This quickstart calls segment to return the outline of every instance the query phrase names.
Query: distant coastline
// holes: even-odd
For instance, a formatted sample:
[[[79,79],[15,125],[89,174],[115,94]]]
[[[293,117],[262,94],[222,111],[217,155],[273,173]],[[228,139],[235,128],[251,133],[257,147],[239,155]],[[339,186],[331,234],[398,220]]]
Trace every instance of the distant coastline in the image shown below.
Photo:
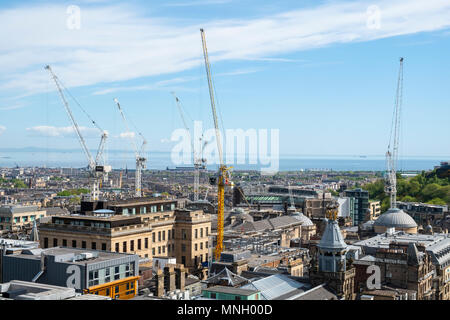
[[[373,156],[368,155],[363,157],[359,155],[338,156],[288,155],[281,155],[279,162],[279,171],[299,171],[306,170],[329,171],[385,171],[385,159],[383,155]],[[81,168],[87,166],[87,161],[84,154],[80,150],[74,149],[55,149],[35,148],[20,148],[14,149],[0,148],[0,167],[14,167],[18,165],[22,167],[50,167]],[[415,171],[430,170],[439,165],[441,161],[448,161],[449,157],[411,156],[413,157],[399,157],[398,169],[405,171]],[[131,169],[135,167],[135,160],[132,152],[128,150],[108,150],[107,162],[115,169],[127,168]],[[170,152],[159,151],[147,152],[148,160],[148,169],[164,170],[168,167],[172,169],[178,166],[189,166],[189,164],[176,164],[172,162]],[[259,170],[265,166],[242,164],[232,164],[235,170]],[[209,164],[208,169],[215,170],[218,166]]]

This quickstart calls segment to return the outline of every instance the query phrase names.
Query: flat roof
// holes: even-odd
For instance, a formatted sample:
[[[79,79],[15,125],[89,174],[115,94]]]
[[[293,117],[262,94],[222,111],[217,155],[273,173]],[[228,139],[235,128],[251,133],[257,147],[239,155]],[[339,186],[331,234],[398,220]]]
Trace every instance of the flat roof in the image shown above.
[[[72,248],[60,247],[53,247],[55,248],[42,249],[36,252],[31,251],[30,254],[24,253],[14,255],[14,257],[17,257],[36,260],[41,258],[41,252],[48,256],[52,256],[64,258],[61,262],[63,261],[67,262],[68,261],[75,264],[82,264],[82,265],[112,260],[124,257],[139,256],[132,254],[111,252],[107,251],[99,251],[87,249]],[[92,258],[76,261],[72,261],[72,258],[83,253],[94,253],[97,255]]]
[[[232,287],[224,286],[215,286],[205,289],[203,289],[203,291],[214,292],[229,294],[234,294],[238,295],[249,296],[251,295],[259,292],[258,290],[250,289],[244,289]]]

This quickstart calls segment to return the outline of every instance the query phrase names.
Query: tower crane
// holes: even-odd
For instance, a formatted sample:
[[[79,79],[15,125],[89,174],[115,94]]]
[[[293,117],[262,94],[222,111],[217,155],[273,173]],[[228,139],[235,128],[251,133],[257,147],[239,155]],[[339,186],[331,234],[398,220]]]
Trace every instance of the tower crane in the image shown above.
[[[200,152],[200,156],[198,156],[195,150],[195,146],[193,138],[190,139],[193,156],[194,168],[194,202],[199,200],[200,171],[205,169],[207,161],[203,156],[203,150],[207,142],[202,145],[202,138],[199,139],[201,148]],[[186,131],[190,134],[190,130],[188,126],[185,118],[183,112],[180,100],[173,91],[172,94],[174,96],[180,115]]]
[[[215,129],[216,139],[219,157],[219,166],[217,179],[218,193],[217,228],[217,242],[214,254],[216,261],[220,260],[220,257],[223,250],[224,222],[224,196],[225,186],[232,186],[230,171],[231,168],[224,165],[222,152],[223,153],[221,142],[221,137],[216,109],[215,105],[214,90],[211,75],[210,65],[208,55],[204,30],[200,29],[206,73],[208,82],[209,94]],[[211,182],[215,182],[213,178]]]
[[[88,116],[93,124],[101,131],[101,139],[95,159],[92,156],[81,133],[80,129],[73,115],[67,100],[64,95],[63,88],[64,86],[48,64],[45,68],[50,74],[55,83],[64,107],[74,128],[81,146],[88,160],[88,164],[90,185],[90,197],[93,202],[99,200],[100,184],[103,176],[111,171],[111,166],[99,163],[102,158],[104,149],[108,135],[108,133],[100,128],[95,121],[94,121]],[[87,113],[83,110],[87,114]]]
[[[146,163],[147,159],[144,155],[145,149],[147,142],[143,135],[139,131],[138,133],[141,137],[143,141],[142,145],[140,150],[138,149],[135,141],[133,136],[130,136],[134,148],[135,154],[136,165],[135,178],[135,197],[142,197],[142,169],[146,169]],[[118,108],[124,122],[127,132],[131,132],[129,129],[128,123],[122,109],[120,103],[116,97],[114,100]]]
[[[290,182],[288,184],[288,188],[290,200],[290,208],[288,209],[293,210],[294,213],[296,210],[296,209],[292,193]]]
[[[396,174],[398,158],[398,150],[400,130],[401,113],[403,89],[403,62],[404,58],[402,57],[400,60],[400,64],[398,77],[396,94],[394,110],[392,121],[390,137],[388,146],[388,150],[386,153],[386,160],[387,170],[385,178],[385,191],[390,197],[390,208],[396,208],[397,183],[397,179]]]

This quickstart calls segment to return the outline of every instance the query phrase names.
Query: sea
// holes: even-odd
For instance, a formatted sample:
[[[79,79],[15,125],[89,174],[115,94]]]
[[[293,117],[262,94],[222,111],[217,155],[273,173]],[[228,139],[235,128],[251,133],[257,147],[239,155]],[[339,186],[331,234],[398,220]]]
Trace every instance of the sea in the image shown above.
[[[309,171],[313,170],[320,171],[384,171],[386,167],[386,161],[384,156],[362,156],[358,155],[338,156],[296,155],[280,155],[278,163],[272,162],[272,167],[277,171]],[[26,151],[0,151],[0,167],[23,167],[72,168],[81,168],[87,166],[87,161],[85,156],[82,152],[74,150],[62,151],[44,151],[40,150]],[[431,170],[443,161],[448,161],[447,157],[437,157],[417,156],[415,157],[399,157],[398,164],[398,170],[403,171],[414,171]],[[147,169],[154,170],[164,170],[168,168],[173,169],[177,167],[189,167],[193,164],[177,164],[172,160],[170,152],[149,152],[147,155]],[[108,152],[106,162],[115,169],[123,169],[127,168],[133,170],[135,166],[134,153],[123,151]],[[227,164],[233,166],[233,170],[259,170],[270,167],[269,165],[255,164],[249,164],[247,158],[244,164],[229,163]],[[206,167],[211,170],[217,169],[217,165],[211,164]]]

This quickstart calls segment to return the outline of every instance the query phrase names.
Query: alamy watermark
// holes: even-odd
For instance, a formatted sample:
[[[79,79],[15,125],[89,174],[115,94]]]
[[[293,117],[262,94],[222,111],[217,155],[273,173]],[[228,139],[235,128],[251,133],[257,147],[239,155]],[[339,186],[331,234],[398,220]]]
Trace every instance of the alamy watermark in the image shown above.
[[[77,30],[81,29],[81,10],[79,6],[73,5],[71,5],[67,7],[66,12],[68,15],[66,22],[66,25],[69,30]]]
[[[366,272],[367,274],[371,274],[368,278],[366,282],[366,285],[367,289],[372,290],[377,289],[381,289],[381,271],[379,266],[375,265],[371,265],[367,268]]]
[[[367,8],[366,13],[367,16],[366,25],[368,29],[380,29],[381,27],[381,12],[380,8],[376,5],[372,5]]]
[[[279,170],[279,129],[260,129],[227,129],[225,132],[225,139],[221,134],[220,138],[223,151],[223,160],[226,165],[259,165],[261,173],[267,175],[271,175],[276,174]],[[171,141],[176,143],[171,152],[171,159],[174,164],[178,166],[192,164],[192,144],[196,155],[202,154],[203,158],[207,159],[209,165],[216,164],[220,164],[220,159],[217,147],[216,132],[214,128],[203,131],[203,126],[201,121],[194,121],[193,141],[189,131],[185,129],[177,129],[172,132]],[[201,145],[207,142],[203,149]]]

